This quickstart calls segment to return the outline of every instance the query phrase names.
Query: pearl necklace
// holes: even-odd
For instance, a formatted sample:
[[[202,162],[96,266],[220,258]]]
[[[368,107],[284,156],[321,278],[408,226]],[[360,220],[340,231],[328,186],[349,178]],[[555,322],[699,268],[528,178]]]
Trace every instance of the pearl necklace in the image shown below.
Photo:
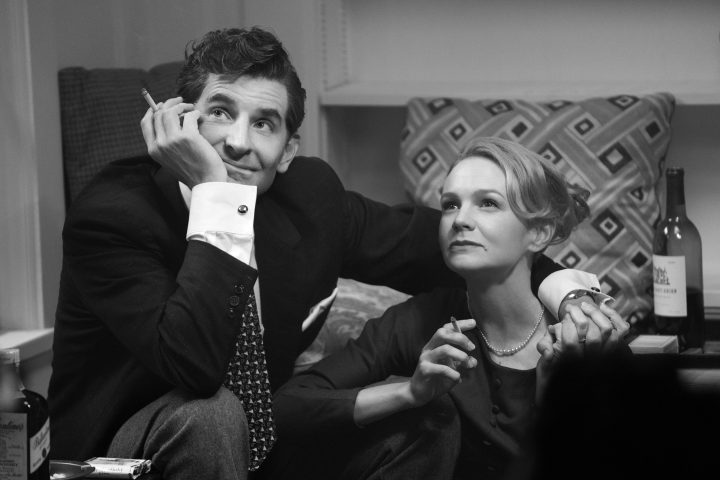
[[[477,328],[488,349],[499,356],[511,356],[523,349],[528,343],[537,330],[544,316],[545,308],[541,303],[541,310],[537,320],[533,328],[526,338],[519,344],[513,347],[504,349],[496,347],[490,343],[484,332],[482,330],[478,324]],[[467,298],[468,309],[472,317],[475,318],[475,317],[470,306],[469,294]]]

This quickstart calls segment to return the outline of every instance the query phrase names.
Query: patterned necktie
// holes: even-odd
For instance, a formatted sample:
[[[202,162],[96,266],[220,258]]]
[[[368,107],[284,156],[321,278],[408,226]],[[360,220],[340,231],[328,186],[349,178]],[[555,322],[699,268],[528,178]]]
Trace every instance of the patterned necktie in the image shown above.
[[[271,393],[260,325],[254,294],[251,293],[241,319],[242,323],[241,331],[237,338],[235,352],[228,365],[224,385],[240,399],[248,422],[250,439],[250,471],[257,470],[271,449],[275,440],[274,424],[272,414]]]

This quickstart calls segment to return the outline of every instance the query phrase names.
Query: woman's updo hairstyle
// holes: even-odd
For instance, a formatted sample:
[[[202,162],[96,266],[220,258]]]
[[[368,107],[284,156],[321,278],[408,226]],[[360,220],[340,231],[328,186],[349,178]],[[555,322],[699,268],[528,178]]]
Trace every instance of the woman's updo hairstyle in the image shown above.
[[[473,157],[484,157],[494,162],[505,172],[508,200],[511,210],[529,227],[537,227],[548,225],[554,230],[549,245],[561,243],[567,239],[575,227],[583,220],[589,216],[589,208],[587,202],[589,191],[579,186],[570,184],[555,168],[547,164],[547,160],[517,143],[494,137],[478,137],[471,140],[465,147],[457,161],[451,166],[450,170],[462,160]]]

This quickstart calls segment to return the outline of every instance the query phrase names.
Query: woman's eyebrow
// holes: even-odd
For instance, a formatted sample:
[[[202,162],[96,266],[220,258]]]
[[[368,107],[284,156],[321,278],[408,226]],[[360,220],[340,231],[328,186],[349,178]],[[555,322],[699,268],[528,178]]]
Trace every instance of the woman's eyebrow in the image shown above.
[[[479,188],[474,191],[474,194],[485,194],[492,193],[497,194],[503,196],[503,192],[493,188]]]

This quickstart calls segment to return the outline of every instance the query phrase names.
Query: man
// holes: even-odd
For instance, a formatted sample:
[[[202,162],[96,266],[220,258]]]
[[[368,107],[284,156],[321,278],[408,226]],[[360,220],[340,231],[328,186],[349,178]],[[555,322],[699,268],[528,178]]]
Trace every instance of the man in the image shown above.
[[[338,276],[384,285],[412,294],[443,284],[456,284],[459,280],[445,268],[437,244],[438,211],[420,207],[391,208],[345,190],[330,167],[319,159],[296,157],[299,139],[296,133],[304,117],[304,91],[281,43],[270,33],[256,28],[213,31],[191,46],[178,81],[180,96],[150,108],[140,123],[150,156],[118,162],[102,171],[71,205],[63,232],[64,258],[55,330],[53,369],[49,392],[53,458],[82,459],[94,456],[149,458],[166,479],[244,478],[261,464],[273,444],[274,434],[267,396],[291,376],[294,360],[312,341],[326,319],[307,315],[323,299],[331,303]],[[588,341],[601,343],[613,326],[596,308],[591,321],[577,308],[568,309]],[[565,292],[592,284],[566,281],[567,288],[547,288],[549,308],[556,312]],[[560,268],[545,258],[533,273],[539,279]],[[265,362],[271,376],[267,387]]]

